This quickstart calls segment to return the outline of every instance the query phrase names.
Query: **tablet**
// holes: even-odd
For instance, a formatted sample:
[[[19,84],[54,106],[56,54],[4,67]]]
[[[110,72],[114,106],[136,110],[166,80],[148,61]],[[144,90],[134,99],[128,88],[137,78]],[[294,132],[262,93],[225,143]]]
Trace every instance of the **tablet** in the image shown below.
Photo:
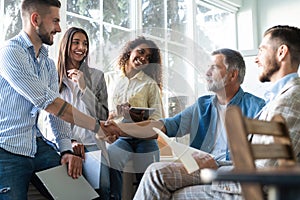
[[[153,113],[155,110],[155,108],[138,107],[137,107],[130,107],[129,111],[130,109],[130,113],[131,112],[138,114],[140,114],[143,110],[144,112],[144,119],[148,119],[151,114],[153,114]]]

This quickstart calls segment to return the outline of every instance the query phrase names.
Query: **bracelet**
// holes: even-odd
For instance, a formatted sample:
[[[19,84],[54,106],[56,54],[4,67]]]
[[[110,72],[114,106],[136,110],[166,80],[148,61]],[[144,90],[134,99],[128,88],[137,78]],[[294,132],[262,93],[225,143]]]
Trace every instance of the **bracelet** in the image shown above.
[[[100,129],[101,125],[100,124],[100,120],[98,119],[96,119],[96,122],[95,127],[93,132],[95,133],[99,133],[98,132]]]
[[[74,155],[74,154],[71,150],[68,150],[64,151],[60,153],[60,157],[62,157],[66,154],[70,154]]]

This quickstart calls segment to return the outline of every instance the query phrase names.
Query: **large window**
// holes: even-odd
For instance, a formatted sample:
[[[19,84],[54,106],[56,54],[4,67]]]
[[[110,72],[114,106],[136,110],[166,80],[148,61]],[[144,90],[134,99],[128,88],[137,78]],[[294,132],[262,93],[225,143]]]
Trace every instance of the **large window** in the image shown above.
[[[76,26],[84,28],[87,32],[89,36],[91,45],[90,54],[90,65],[103,71],[109,76],[113,77],[114,70],[116,69],[115,62],[119,54],[121,47],[129,40],[134,38],[139,35],[143,35],[155,41],[161,49],[163,54],[164,76],[164,89],[163,94],[165,110],[168,111],[167,115],[172,115],[178,111],[177,106],[181,109],[195,101],[197,97],[205,93],[204,80],[205,71],[207,66],[208,52],[221,47],[236,48],[236,16],[237,8],[232,6],[227,6],[225,1],[219,0],[208,1],[206,0],[139,0],[135,1],[127,0],[94,0],[90,1],[82,0],[61,0],[62,6],[61,11],[61,26],[63,32],[71,26]],[[19,8],[20,0],[0,0],[1,18],[6,20],[1,20],[0,25],[0,42],[10,38],[18,33],[21,29],[20,10]],[[56,35],[56,40],[54,44],[50,49],[50,56],[56,61],[59,40],[63,33]],[[109,82],[109,93],[113,86],[113,82]]]

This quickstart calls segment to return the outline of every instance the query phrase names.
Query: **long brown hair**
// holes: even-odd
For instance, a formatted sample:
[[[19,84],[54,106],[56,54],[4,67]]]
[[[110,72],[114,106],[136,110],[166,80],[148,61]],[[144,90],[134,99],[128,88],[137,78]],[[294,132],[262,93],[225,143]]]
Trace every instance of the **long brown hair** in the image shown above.
[[[70,27],[65,33],[62,39],[61,40],[60,45],[58,58],[57,65],[58,76],[59,82],[59,91],[60,93],[63,86],[63,82],[62,81],[64,76],[67,76],[67,72],[66,67],[69,56],[73,38],[74,34],[79,32],[84,34],[86,36],[87,40],[87,49],[85,57],[80,62],[80,66],[84,61],[87,62],[88,62],[89,45],[89,39],[87,34],[86,31],[80,28],[76,27]]]
[[[151,56],[149,60],[149,63],[147,67],[143,69],[144,73],[151,77],[154,81],[155,80],[161,91],[163,86],[162,81],[162,62],[160,50],[156,44],[151,40],[146,39],[144,36],[140,36],[135,39],[127,42],[123,48],[118,60],[118,65],[121,70],[125,73],[125,66],[127,63],[130,57],[131,51],[141,44],[145,44],[150,47],[149,48],[151,52]]]

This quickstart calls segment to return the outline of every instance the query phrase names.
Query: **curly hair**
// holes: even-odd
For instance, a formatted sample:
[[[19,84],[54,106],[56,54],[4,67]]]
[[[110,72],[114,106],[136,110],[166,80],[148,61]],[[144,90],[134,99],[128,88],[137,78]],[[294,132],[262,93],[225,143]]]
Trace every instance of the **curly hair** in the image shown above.
[[[125,67],[130,57],[130,55],[133,49],[142,44],[146,44],[148,46],[151,53],[148,66],[146,68],[142,69],[144,73],[151,77],[154,81],[155,80],[161,91],[163,86],[162,81],[162,60],[160,50],[156,44],[151,40],[146,39],[144,36],[139,36],[135,39],[127,42],[123,48],[119,57],[118,61],[118,65],[121,70],[125,73]]]

